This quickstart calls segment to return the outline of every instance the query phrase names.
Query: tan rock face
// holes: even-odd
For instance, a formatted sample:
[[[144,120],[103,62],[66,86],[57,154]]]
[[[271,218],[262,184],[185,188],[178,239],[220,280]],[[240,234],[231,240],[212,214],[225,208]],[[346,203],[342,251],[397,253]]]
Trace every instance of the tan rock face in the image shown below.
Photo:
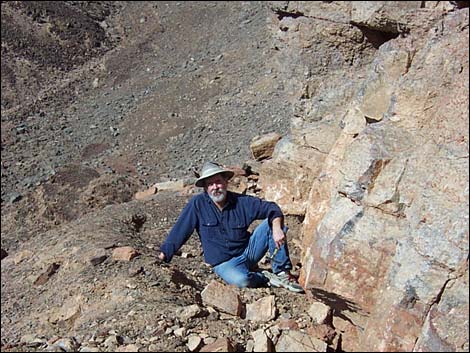
[[[319,168],[325,155],[313,149],[300,146],[287,139],[283,139],[278,143],[274,152],[274,159],[270,160],[264,161],[261,166],[259,183],[263,191],[265,198],[278,203],[286,214],[301,215],[305,214],[306,208],[306,202],[314,174],[318,173]]]
[[[263,166],[266,171],[259,176],[266,195],[280,203],[285,211],[304,215],[302,267],[300,281],[306,288],[321,288],[346,303],[345,316],[364,330],[358,330],[356,342],[344,340],[344,350],[468,350],[468,329],[461,335],[457,327],[468,327],[468,295],[457,295],[464,288],[468,292],[468,245],[468,130],[469,64],[468,8],[451,12],[442,7],[419,9],[412,3],[401,4],[393,11],[384,3],[368,4],[364,3],[352,4],[351,21],[367,28],[388,33],[401,33],[394,24],[411,32],[382,43],[370,63],[362,67],[364,75],[351,79],[358,89],[348,97],[346,89],[329,90],[327,81],[320,71],[298,83],[298,103],[289,146]],[[337,18],[338,7],[324,5],[291,4],[287,8],[305,15],[302,19],[289,18],[278,25],[289,33],[279,35],[297,71],[310,70],[306,52],[315,42],[311,39],[308,45],[300,45],[300,38],[310,38],[321,6],[323,19]],[[324,155],[320,158],[300,158],[298,152],[305,145]],[[335,123],[342,128],[338,133],[324,128]],[[463,265],[466,269],[458,276],[453,276]],[[340,80],[332,74],[328,80]],[[288,172],[279,166],[290,166]],[[296,181],[289,187],[288,179]],[[338,33],[328,32],[333,38]]]
[[[274,151],[275,146],[277,142],[281,139],[281,135],[277,133],[272,133],[261,136],[257,136],[251,141],[250,148],[252,152],[253,158],[256,160],[262,160],[271,157]]]

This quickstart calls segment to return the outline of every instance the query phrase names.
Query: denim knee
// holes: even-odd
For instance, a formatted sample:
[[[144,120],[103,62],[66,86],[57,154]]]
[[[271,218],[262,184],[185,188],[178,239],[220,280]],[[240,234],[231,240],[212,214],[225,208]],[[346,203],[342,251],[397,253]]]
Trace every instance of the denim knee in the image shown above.
[[[265,287],[268,281],[262,274],[254,272],[249,272],[245,273],[241,272],[232,272],[230,276],[223,277],[219,275],[224,281],[230,285],[234,285],[240,288],[245,288],[250,287],[248,288]]]
[[[224,278],[224,279],[228,284],[237,286],[239,288],[245,288],[250,286],[250,278],[249,274],[245,274],[240,272],[236,273],[232,273],[232,277],[231,275],[230,278]]]

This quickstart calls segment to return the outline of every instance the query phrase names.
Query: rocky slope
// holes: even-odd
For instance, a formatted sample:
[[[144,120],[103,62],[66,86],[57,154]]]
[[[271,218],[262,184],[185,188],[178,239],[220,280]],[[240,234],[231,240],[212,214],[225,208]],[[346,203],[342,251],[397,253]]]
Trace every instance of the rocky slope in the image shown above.
[[[2,7],[2,163],[2,351],[218,351],[292,351],[427,350],[468,351],[468,59],[468,2],[3,2]],[[304,296],[273,288],[235,290],[218,286],[213,273],[203,263],[198,241],[194,236],[169,266],[157,263],[154,255],[187,199],[198,190],[185,186],[194,180],[193,170],[209,159],[255,173],[237,178],[232,186],[277,201],[286,212],[293,259],[306,291]],[[249,144],[257,136],[272,132],[281,135],[272,159],[253,162]],[[179,191],[158,192],[136,201],[136,193],[173,180]]]
[[[185,351],[191,334],[203,338],[206,346],[218,337],[226,337],[235,350],[244,350],[253,343],[252,333],[260,327],[275,327],[281,319],[297,321],[305,327],[312,319],[308,315],[305,297],[274,289],[240,290],[241,301],[246,305],[269,294],[276,295],[278,312],[267,322],[251,322],[243,317],[223,314],[223,310],[208,312],[209,305],[201,302],[201,292],[214,276],[203,263],[198,243],[193,238],[185,251],[190,258],[176,257],[170,267],[155,264],[155,248],[161,243],[188,197],[161,193],[146,201],[133,200],[136,192],[163,181],[194,178],[193,170],[209,159],[235,166],[251,160],[249,143],[256,135],[271,132],[286,133],[291,110],[270,61],[274,51],[266,23],[272,13],[264,2],[116,2],[91,3],[61,2],[2,3],[2,351],[98,349],[102,350]],[[113,259],[112,251],[121,246],[132,246],[140,255],[128,262]],[[196,318],[180,316],[179,311],[194,303],[202,306]],[[296,218],[290,222],[293,236],[300,227]],[[299,258],[298,242],[292,249],[293,255]]]

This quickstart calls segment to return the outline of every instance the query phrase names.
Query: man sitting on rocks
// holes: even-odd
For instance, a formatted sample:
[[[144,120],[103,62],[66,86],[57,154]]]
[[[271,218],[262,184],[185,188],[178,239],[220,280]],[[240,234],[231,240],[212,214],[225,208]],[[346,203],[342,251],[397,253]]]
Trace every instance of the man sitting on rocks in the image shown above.
[[[203,167],[201,175],[194,184],[199,187],[203,187],[205,192],[194,196],[185,207],[160,249],[159,259],[166,262],[170,262],[173,256],[188,239],[195,229],[199,235],[203,250],[205,261],[212,266],[214,272],[227,283],[241,287],[261,287],[269,285],[275,287],[283,287],[294,292],[304,292],[302,288],[290,273],[292,266],[289,256],[285,233],[287,229],[283,224],[284,215],[276,203],[265,201],[256,197],[227,191],[228,181],[235,174],[215,163],[208,162]],[[256,272],[257,265],[268,249],[271,256],[272,271]],[[264,221],[250,234],[247,229],[255,219]]]

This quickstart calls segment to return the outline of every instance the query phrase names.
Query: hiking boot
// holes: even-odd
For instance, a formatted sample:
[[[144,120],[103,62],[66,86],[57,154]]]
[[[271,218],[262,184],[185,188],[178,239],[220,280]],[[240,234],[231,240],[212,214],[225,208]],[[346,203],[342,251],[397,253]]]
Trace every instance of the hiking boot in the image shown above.
[[[282,287],[287,289],[293,292],[304,292],[303,288],[299,285],[295,277],[286,271],[282,271],[276,274],[270,272],[265,270],[266,271],[262,271],[262,274],[269,279],[269,284],[273,287]]]

